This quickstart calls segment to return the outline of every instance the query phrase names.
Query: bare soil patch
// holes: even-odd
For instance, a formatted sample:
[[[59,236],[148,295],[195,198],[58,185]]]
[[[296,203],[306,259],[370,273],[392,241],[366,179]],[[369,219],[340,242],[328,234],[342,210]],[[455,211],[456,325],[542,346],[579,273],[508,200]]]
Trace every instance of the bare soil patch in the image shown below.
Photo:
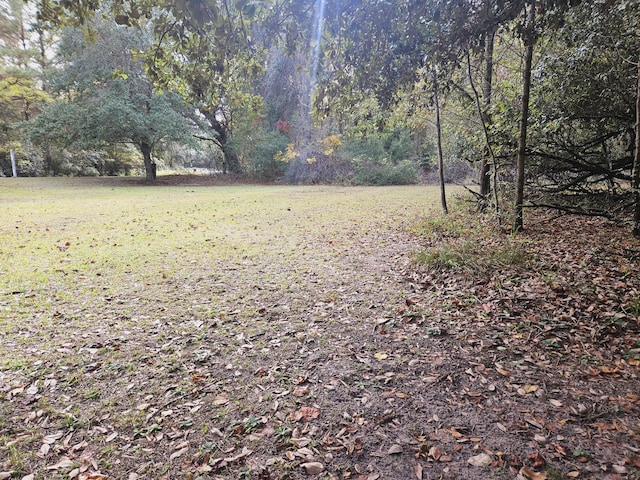
[[[4,362],[0,375],[0,470],[5,478],[154,479],[166,478],[345,479],[481,479],[640,478],[639,285],[637,270],[640,246],[621,229],[601,221],[577,219],[538,224],[524,235],[530,265],[477,273],[429,270],[414,264],[411,254],[429,243],[411,231],[424,213],[420,197],[408,205],[390,201],[387,189],[326,190],[326,209],[313,208],[310,194],[298,189],[276,212],[259,219],[250,211],[226,237],[241,251],[211,260],[206,245],[223,241],[204,234],[200,262],[192,259],[154,277],[87,295],[83,289],[96,288],[96,280],[77,279],[77,291],[66,292],[66,302],[41,303],[51,289],[2,291],[3,312],[33,322],[14,325],[0,336]],[[356,217],[347,211],[355,193],[380,199]]]

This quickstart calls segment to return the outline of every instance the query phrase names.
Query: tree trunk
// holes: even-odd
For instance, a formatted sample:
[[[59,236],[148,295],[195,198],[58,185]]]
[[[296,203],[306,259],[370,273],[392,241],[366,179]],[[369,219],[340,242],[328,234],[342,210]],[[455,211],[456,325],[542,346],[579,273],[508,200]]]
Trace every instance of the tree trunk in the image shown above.
[[[239,160],[237,156],[230,147],[228,143],[229,135],[229,131],[226,124],[223,123],[218,120],[215,112],[203,111],[203,113],[209,122],[212,130],[216,133],[219,144],[223,154],[223,163],[222,168],[225,175],[228,173],[241,174],[242,170]]]
[[[52,158],[50,145],[48,140],[46,141],[45,152],[45,164],[46,172],[48,176],[52,176],[54,175]]]
[[[636,94],[636,114],[635,137],[635,148],[633,166],[633,177],[632,182],[634,206],[634,218],[633,235],[640,237],[640,55],[638,58],[638,82]]]
[[[438,93],[438,83],[436,69],[434,68],[432,72],[433,74],[433,86],[435,110],[435,119],[437,138],[438,164],[439,173],[441,204],[444,215],[448,214],[448,209],[446,201],[446,194],[444,172],[444,165],[442,145],[440,111]]]
[[[140,149],[143,155],[146,175],[146,180],[149,182],[154,182],[156,179],[156,166],[152,159],[151,155],[152,149],[152,145],[143,141],[140,145]]]
[[[516,166],[515,203],[514,214],[514,219],[511,232],[516,233],[523,230],[523,211],[524,195],[525,173],[525,163],[527,139],[527,128],[529,108],[532,62],[535,39],[535,26],[536,0],[532,0],[527,22],[527,28],[525,34],[525,60],[523,74],[523,85],[521,109],[521,113]]]
[[[486,34],[485,41],[485,66],[483,84],[483,97],[484,109],[482,121],[485,123],[485,129],[491,124],[491,118],[489,112],[491,103],[492,87],[493,55],[495,31],[491,31]],[[482,204],[482,208],[486,207],[491,189],[490,164],[489,163],[490,153],[487,145],[487,151],[482,160],[480,171],[480,194],[483,198]],[[492,166],[495,170],[496,165]]]

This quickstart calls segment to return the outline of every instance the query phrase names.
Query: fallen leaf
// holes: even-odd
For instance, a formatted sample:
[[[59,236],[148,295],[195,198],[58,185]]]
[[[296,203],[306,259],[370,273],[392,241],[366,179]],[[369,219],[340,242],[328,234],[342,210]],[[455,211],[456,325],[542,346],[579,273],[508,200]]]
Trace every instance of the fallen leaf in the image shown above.
[[[375,353],[374,356],[375,359],[380,360],[378,361],[384,360],[388,358],[388,354],[384,353]]]
[[[441,450],[437,447],[435,446],[433,446],[429,449],[428,456],[434,458],[436,461],[439,460],[442,455],[442,454]]]
[[[170,455],[169,459],[170,461],[174,459],[179,457],[188,452],[189,448],[187,447],[185,447],[181,449],[176,451]]]
[[[44,437],[43,442],[46,444],[53,444],[63,436],[63,432],[59,431]]]
[[[422,480],[423,478],[423,468],[420,463],[415,463],[413,467],[414,473],[417,479],[418,480]]]
[[[535,469],[539,469],[545,466],[547,463],[540,453],[541,452],[534,452],[536,453],[530,455],[529,458],[533,463],[533,468]]]
[[[48,454],[50,450],[51,447],[50,444],[44,443],[40,448],[37,454],[36,455],[40,458],[45,458]]]
[[[509,377],[510,375],[510,371],[499,367],[497,367],[496,370],[499,373],[504,376]]]
[[[580,474],[580,472],[578,471],[570,471],[572,472],[568,472],[567,475],[570,478],[577,478]]]
[[[485,453],[480,454],[475,456],[470,457],[466,462],[477,467],[483,467],[490,466],[493,462],[492,457]]]
[[[519,474],[530,480],[547,480],[548,478],[545,472],[537,472],[527,469],[523,467],[520,471]]]
[[[293,394],[294,396],[299,397],[305,396],[309,394],[311,392],[310,391],[309,387],[305,386],[299,386],[294,389]]]
[[[25,476],[20,480],[34,480],[35,478],[35,474],[29,474]]]
[[[393,444],[389,449],[387,453],[390,455],[397,454],[399,454],[403,452],[403,448],[402,446],[398,444]]]
[[[291,421],[296,422],[301,420],[308,421],[312,419],[318,418],[320,411],[318,408],[306,406],[304,406],[296,411],[291,413],[290,416]]]
[[[0,472],[0,480],[3,480],[8,479],[13,475],[13,471],[9,471],[7,472]]]
[[[320,474],[320,473],[324,471],[324,466],[322,463],[318,462],[307,462],[299,465],[305,469],[307,474],[314,475]]]
[[[58,463],[46,467],[47,470],[56,470],[68,468],[72,467],[75,464],[72,460],[67,457],[62,457]]]
[[[108,480],[108,477],[98,472],[88,472],[90,473],[84,472],[86,473],[81,473],[79,477],[78,476],[78,480]]]
[[[213,398],[212,403],[217,406],[225,405],[225,404],[229,402],[229,398],[223,395],[217,395],[217,396]]]
[[[624,459],[624,463],[632,466],[636,468],[640,468],[640,456],[631,456],[633,457],[626,458]]]

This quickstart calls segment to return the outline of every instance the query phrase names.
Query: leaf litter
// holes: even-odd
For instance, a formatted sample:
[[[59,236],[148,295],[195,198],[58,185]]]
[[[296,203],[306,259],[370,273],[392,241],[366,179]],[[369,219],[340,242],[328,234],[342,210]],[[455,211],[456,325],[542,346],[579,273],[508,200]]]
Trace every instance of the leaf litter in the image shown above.
[[[296,256],[281,246],[271,252],[266,237],[259,254],[230,260],[223,268],[174,272],[172,281],[116,293],[102,310],[103,324],[96,323],[56,344],[25,352],[25,366],[1,371],[3,452],[16,452],[29,461],[0,460],[0,478],[24,478],[49,471],[77,479],[226,478],[290,479],[314,477],[337,479],[418,478],[468,479],[637,478],[640,471],[639,304],[638,245],[618,227],[591,219],[573,219],[539,224],[525,233],[523,244],[533,261],[527,266],[506,266],[480,274],[420,267],[411,261],[411,253],[424,246],[424,238],[407,233],[408,219],[382,215],[372,224],[332,221],[331,241],[298,218],[301,237],[292,241]],[[64,331],[72,333],[74,318],[94,314],[95,305],[70,302],[53,315]]]

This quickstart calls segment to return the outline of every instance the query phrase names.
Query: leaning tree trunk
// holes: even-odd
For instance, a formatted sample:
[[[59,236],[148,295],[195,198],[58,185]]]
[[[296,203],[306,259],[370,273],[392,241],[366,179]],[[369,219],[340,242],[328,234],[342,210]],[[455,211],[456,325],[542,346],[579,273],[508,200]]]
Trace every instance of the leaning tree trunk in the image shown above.
[[[152,151],[152,145],[146,142],[142,142],[140,145],[140,149],[143,155],[146,175],[146,180],[149,182],[154,182],[156,179],[156,166],[152,159],[151,153]]]
[[[512,228],[514,234],[523,230],[523,211],[524,195],[525,173],[525,163],[527,139],[527,127],[529,112],[529,105],[533,51],[535,40],[535,26],[536,0],[532,0],[529,15],[528,13],[527,29],[525,33],[525,44],[526,48],[523,75],[523,84],[520,125],[516,166],[516,175],[514,217]]]
[[[635,148],[633,166],[633,177],[632,181],[634,206],[634,221],[633,232],[634,236],[640,236],[640,55],[638,58],[638,82],[636,96],[636,115],[635,138]]]
[[[444,165],[442,143],[441,128],[440,111],[438,93],[438,81],[435,67],[433,70],[433,86],[435,110],[435,121],[437,137],[438,165],[442,211],[445,215],[448,214],[448,209],[446,199],[446,194],[444,172]]]

